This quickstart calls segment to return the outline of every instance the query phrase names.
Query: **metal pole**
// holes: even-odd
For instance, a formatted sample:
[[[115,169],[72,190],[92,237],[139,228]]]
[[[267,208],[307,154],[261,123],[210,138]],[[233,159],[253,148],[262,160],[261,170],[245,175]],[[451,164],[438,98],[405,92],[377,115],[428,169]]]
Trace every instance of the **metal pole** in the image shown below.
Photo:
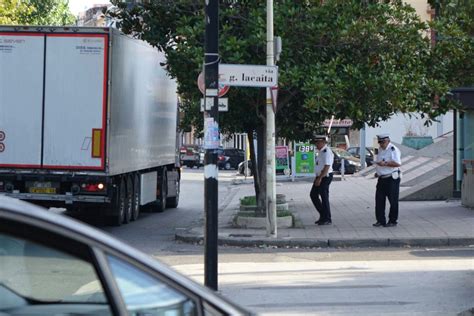
[[[243,135],[245,136],[244,143],[245,156],[244,157],[245,160],[244,165],[244,176],[245,180],[247,179],[248,171],[248,150],[249,150],[247,145],[248,141],[248,134],[246,133]]]
[[[457,110],[454,110],[453,113],[453,166],[453,197],[456,197],[458,190],[457,174],[458,156],[457,150],[458,146],[458,127],[457,120],[458,114]]]
[[[204,173],[205,179],[204,183],[205,233],[205,285],[210,288],[217,291],[218,287],[218,249],[217,245],[218,239],[218,181],[217,150],[219,146],[218,105],[218,65],[219,61],[218,48],[218,0],[206,0],[205,15],[205,64],[204,68],[205,84],[205,110],[204,114],[205,126],[205,148],[206,148]]]
[[[266,212],[266,219],[267,236],[277,237],[276,195],[275,170],[275,114],[272,102],[271,89],[267,87],[266,96]],[[273,14],[273,0],[267,0],[267,10],[266,14],[267,24],[267,65],[272,66],[274,65],[274,49]]]
[[[364,126],[360,131],[360,143],[359,152],[361,167],[361,169],[364,169],[366,166],[366,158],[365,160],[366,154],[366,124],[364,124]]]

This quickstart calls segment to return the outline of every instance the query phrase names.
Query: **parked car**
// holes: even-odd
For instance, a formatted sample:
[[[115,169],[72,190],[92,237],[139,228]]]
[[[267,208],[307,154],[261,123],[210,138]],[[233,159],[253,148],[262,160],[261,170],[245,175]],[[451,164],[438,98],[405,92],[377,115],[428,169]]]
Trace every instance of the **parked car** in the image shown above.
[[[332,150],[334,154],[334,160],[332,168],[334,172],[340,172],[341,166],[341,160],[344,159],[344,165],[345,169],[344,170],[345,174],[352,174],[360,171],[360,159],[353,156],[345,150],[340,148],[336,148],[332,147]],[[245,163],[243,160],[238,166],[238,173],[244,175],[245,173]],[[247,176],[252,176],[252,164],[251,160],[248,160],[248,167]]]
[[[200,155],[201,147],[197,145],[184,145],[180,147],[180,162],[182,166],[186,166],[190,168],[197,167],[199,168],[201,166]]]
[[[237,169],[239,174],[244,175],[245,175],[245,160],[240,163],[239,164]],[[248,167],[246,176],[251,176],[253,175],[252,168],[252,161],[249,159],[248,161],[247,159]],[[276,174],[285,174],[285,171],[281,170],[276,170]]]
[[[96,229],[67,217],[47,211],[37,206],[4,196],[0,196],[0,291],[0,314],[5,315],[151,315],[250,315],[245,310],[214,292],[196,283],[143,253]]]
[[[371,166],[372,165],[375,158],[376,152],[377,154],[377,149],[373,147],[366,147],[366,164],[367,166]],[[349,153],[355,157],[360,159],[360,147],[349,147],[347,150]]]
[[[227,170],[234,169],[238,169],[239,163],[241,163],[245,158],[245,153],[243,150],[234,148],[225,148],[223,149],[219,149],[218,152],[218,165],[219,169],[223,169]]]
[[[245,160],[240,163],[239,164],[237,169],[239,174],[248,176],[252,176],[253,175],[252,168],[252,162],[251,160],[247,160],[247,173],[245,173]]]
[[[347,174],[352,174],[357,172],[360,171],[361,166],[360,161],[360,159],[353,156],[348,152],[346,150],[339,148],[333,148],[335,147],[331,148],[334,154],[333,171],[337,172],[341,172],[341,162],[343,158],[344,160],[344,173]]]

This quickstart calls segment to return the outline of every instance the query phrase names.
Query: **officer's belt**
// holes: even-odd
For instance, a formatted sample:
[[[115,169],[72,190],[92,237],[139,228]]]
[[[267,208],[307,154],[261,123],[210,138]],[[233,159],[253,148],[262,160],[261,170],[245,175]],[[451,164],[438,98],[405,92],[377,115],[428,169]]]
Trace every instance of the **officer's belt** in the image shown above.
[[[389,178],[393,176],[391,175],[395,172],[398,172],[400,175],[400,173],[401,172],[399,168],[398,170],[394,171],[391,173],[387,175],[381,175],[378,177],[385,179],[385,178]]]
[[[332,172],[330,173],[329,173],[325,176],[323,177],[328,177],[333,176],[333,172]],[[317,175],[315,176],[319,176],[321,175]]]

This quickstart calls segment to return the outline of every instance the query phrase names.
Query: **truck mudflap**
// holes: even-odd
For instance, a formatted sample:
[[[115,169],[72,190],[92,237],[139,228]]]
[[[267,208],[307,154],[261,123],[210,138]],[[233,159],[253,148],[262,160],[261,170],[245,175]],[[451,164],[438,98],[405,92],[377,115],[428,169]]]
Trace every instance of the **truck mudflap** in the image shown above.
[[[77,195],[67,194],[50,194],[46,195],[44,194],[22,193],[0,193],[2,195],[8,196],[14,198],[22,200],[39,201],[51,201],[64,202],[64,204],[73,204],[74,202],[89,203],[110,203],[110,198],[106,196]]]

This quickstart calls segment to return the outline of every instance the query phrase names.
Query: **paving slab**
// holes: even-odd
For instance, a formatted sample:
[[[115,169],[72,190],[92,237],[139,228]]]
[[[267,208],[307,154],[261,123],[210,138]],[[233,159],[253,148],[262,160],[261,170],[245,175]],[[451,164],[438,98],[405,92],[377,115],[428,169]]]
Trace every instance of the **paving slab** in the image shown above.
[[[254,194],[254,187],[251,179],[237,176],[232,185],[231,195],[225,198],[219,210],[219,225],[218,232],[219,244],[246,247],[256,247],[264,245],[279,247],[428,247],[455,246],[474,246],[474,210],[461,205],[461,200],[437,201],[399,201],[399,223],[397,227],[381,228],[371,226],[375,221],[375,196],[376,178],[354,175],[345,176],[345,180],[332,182],[330,189],[330,196],[332,219],[333,225],[319,226],[314,223],[319,217],[309,197],[313,179],[297,178],[294,182],[284,178],[277,179],[277,193],[285,195],[296,221],[295,228],[278,228],[276,237],[268,237],[265,229],[249,229],[233,227],[232,220],[239,210],[240,197]],[[176,239],[186,242],[203,243],[204,234],[203,220],[196,226],[176,230]],[[387,217],[389,206],[387,201]]]

